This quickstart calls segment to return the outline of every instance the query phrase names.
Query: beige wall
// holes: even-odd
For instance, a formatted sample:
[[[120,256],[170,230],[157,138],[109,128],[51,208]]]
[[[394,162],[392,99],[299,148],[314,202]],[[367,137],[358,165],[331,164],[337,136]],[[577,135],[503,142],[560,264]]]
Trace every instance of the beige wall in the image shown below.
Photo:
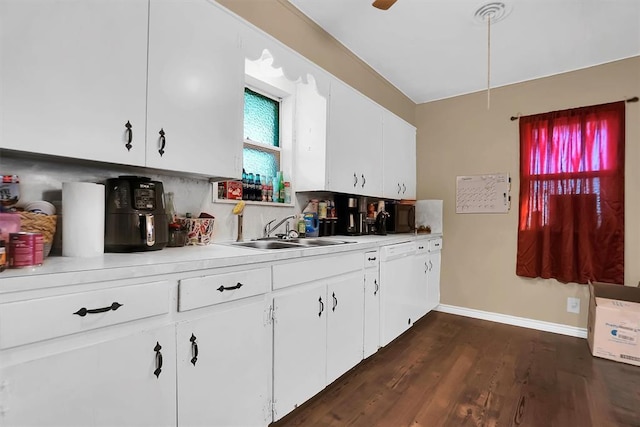
[[[298,52],[319,66],[410,123],[415,125],[415,104],[401,92],[393,86],[331,36],[303,14],[286,0],[215,0],[230,10]]]
[[[640,95],[640,57],[630,59],[579,71],[491,90],[491,109],[487,110],[486,92],[481,92],[417,106],[359,59],[285,0],[215,0],[414,125],[418,128],[417,155],[418,199],[435,198],[444,200],[444,244],[442,267],[441,303],[580,327],[585,327],[588,303],[588,288],[573,284],[561,284],[553,280],[532,280],[515,276],[518,184],[518,122],[508,120],[513,115],[524,115],[614,101]],[[627,284],[637,284],[640,279],[640,223],[634,219],[640,217],[640,168],[635,166],[635,160],[640,161],[640,102],[627,106],[627,158],[625,274]],[[507,171],[512,177],[512,209],[508,214],[482,215],[455,215],[455,176],[490,173]],[[567,296],[578,296],[581,300],[581,313],[577,315],[565,312]]]
[[[582,70],[491,90],[491,103],[488,111],[486,91],[419,105],[416,110],[418,199],[433,198],[444,200],[444,237],[441,282],[441,303],[586,328],[588,302],[588,287],[579,285],[558,283],[554,280],[526,279],[515,276],[515,269],[519,183],[519,150],[518,121],[509,121],[511,116],[519,114],[526,115],[621,100],[640,95],[640,56],[629,59]],[[625,283],[636,285],[640,279],[640,121],[640,103],[627,103],[626,123]],[[492,173],[507,172],[512,176],[512,206],[509,214],[455,214],[455,190],[456,176]],[[581,298],[581,314],[566,313],[566,302],[569,295]]]

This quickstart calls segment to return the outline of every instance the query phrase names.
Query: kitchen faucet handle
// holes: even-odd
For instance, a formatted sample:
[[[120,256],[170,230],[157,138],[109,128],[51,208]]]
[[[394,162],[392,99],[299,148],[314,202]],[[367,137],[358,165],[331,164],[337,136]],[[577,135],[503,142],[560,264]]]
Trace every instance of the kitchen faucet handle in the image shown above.
[[[273,219],[265,224],[263,231],[263,237],[269,237],[269,235],[271,231],[271,224],[275,222],[276,220],[277,219]]]

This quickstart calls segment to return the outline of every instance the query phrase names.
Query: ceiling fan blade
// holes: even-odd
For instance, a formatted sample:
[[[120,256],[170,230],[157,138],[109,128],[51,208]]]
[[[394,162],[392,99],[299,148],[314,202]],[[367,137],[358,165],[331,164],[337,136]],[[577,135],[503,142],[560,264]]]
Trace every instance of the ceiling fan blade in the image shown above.
[[[397,0],[375,0],[371,5],[375,7],[382,10],[386,10],[390,8]]]

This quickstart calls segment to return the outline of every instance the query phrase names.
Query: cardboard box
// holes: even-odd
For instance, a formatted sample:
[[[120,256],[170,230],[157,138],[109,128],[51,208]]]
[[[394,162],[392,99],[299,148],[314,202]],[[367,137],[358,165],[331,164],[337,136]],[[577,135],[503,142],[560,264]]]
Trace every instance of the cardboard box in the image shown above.
[[[591,283],[590,288],[590,295],[588,325],[588,342],[592,355],[634,365],[640,366],[640,288],[634,287],[601,283]]]

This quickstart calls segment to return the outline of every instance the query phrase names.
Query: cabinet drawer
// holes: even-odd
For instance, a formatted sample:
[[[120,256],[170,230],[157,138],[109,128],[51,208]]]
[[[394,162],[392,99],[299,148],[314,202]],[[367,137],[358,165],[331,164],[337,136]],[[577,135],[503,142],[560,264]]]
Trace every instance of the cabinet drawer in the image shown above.
[[[379,264],[379,255],[377,251],[369,251],[371,252],[366,252],[364,255],[364,268],[377,268]]]
[[[273,266],[273,286],[274,290],[290,286],[314,281],[347,273],[349,272],[363,269],[363,252],[351,252],[336,256],[298,261],[290,263],[277,264]]]
[[[421,240],[416,241],[416,255],[419,255],[426,254],[429,250],[430,241],[425,239],[421,239]]]
[[[168,313],[169,307],[169,293],[168,282],[164,281],[135,285],[131,285],[94,291],[9,303],[0,305],[0,349],[8,348],[130,321]]]
[[[442,248],[442,238],[436,238],[434,239],[430,239],[429,242],[429,252],[440,251]]]
[[[178,311],[185,311],[266,293],[270,290],[271,280],[271,268],[261,268],[247,271],[243,271],[192,278],[180,280],[179,285]]]

